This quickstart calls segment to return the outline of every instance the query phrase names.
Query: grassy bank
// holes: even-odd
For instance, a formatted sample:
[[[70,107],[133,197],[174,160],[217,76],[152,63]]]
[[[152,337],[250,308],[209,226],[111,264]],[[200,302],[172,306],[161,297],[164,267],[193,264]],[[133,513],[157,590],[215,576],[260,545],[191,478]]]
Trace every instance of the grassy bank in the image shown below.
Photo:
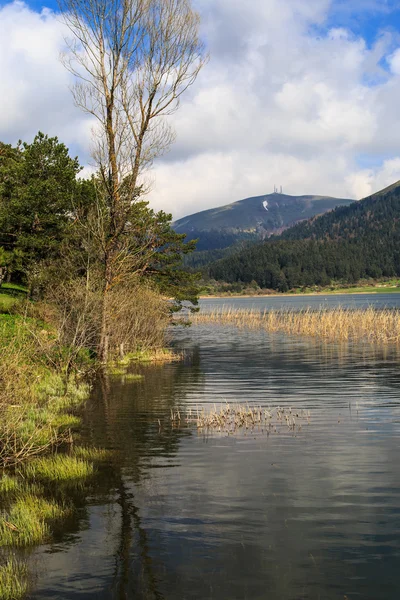
[[[233,284],[217,283],[203,288],[202,295],[203,298],[212,297],[243,297],[309,295],[361,294],[400,293],[400,279],[388,279],[390,280],[375,281],[371,280],[365,281],[361,281],[355,285],[337,283],[324,287],[316,286],[300,288],[296,288],[288,292],[282,293],[275,290],[259,288],[257,285]]]
[[[87,381],[87,373],[99,367],[93,358],[93,347],[90,351],[82,345],[77,349],[66,345],[51,311],[49,305],[17,304],[25,295],[23,291],[11,289],[1,296],[9,298],[6,309],[0,307],[0,587],[0,599],[18,600],[26,595],[28,588],[28,573],[26,564],[19,557],[26,556],[26,550],[20,555],[21,549],[50,541],[54,530],[59,529],[60,521],[70,516],[74,509],[74,498],[78,490],[83,493],[86,485],[96,473],[96,464],[108,456],[104,450],[76,446],[81,422],[80,413],[91,389]],[[147,315],[137,327],[139,332],[136,339],[141,339],[145,323],[148,332],[143,345],[148,350],[125,354],[124,359],[113,357],[105,374],[123,375],[125,380],[140,380],[143,376],[128,372],[131,362],[152,363],[170,362],[181,358],[170,350],[158,348],[156,342],[165,338],[158,333],[156,341],[150,332],[155,320]],[[51,316],[44,321],[37,316],[42,314]],[[21,307],[21,315],[16,312]]]
[[[28,585],[26,565],[15,557],[17,549],[48,541],[51,537],[53,526],[71,513],[73,507],[66,499],[69,495],[60,492],[81,484],[93,475],[96,452],[91,449],[90,458],[74,446],[74,434],[80,426],[79,412],[89,393],[89,385],[76,375],[66,376],[63,366],[63,353],[51,328],[40,321],[9,314],[0,314],[0,558],[0,598],[14,600],[25,596]],[[82,356],[82,368],[88,359]]]
[[[379,345],[400,344],[400,310],[378,310],[371,307],[365,310],[349,310],[339,307],[340,308],[314,310],[308,309],[299,311],[285,310],[272,310],[261,313],[258,311],[242,309],[223,309],[210,312],[202,312],[195,315],[192,319],[193,323],[211,323],[232,325],[236,327],[274,332],[281,332],[291,335],[298,335],[325,339],[331,341],[362,341]]]

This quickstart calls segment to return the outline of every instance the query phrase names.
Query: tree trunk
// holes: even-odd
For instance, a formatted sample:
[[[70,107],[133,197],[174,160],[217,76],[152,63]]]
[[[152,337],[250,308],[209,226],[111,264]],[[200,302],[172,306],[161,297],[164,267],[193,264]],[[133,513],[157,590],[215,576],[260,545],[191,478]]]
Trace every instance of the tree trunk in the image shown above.
[[[109,333],[108,329],[107,306],[107,298],[108,292],[106,288],[103,292],[102,306],[101,323],[100,335],[99,350],[99,357],[100,361],[104,364],[108,361],[109,348]]]
[[[7,268],[5,267],[0,267],[0,288],[2,284],[4,279],[5,279],[7,272]]]
[[[98,353],[100,361],[104,364],[107,362],[109,353],[109,332],[108,297],[111,287],[111,282],[110,275],[111,275],[110,260],[109,255],[106,259],[106,266],[104,276],[104,286],[102,294],[101,317],[99,348],[99,352]]]

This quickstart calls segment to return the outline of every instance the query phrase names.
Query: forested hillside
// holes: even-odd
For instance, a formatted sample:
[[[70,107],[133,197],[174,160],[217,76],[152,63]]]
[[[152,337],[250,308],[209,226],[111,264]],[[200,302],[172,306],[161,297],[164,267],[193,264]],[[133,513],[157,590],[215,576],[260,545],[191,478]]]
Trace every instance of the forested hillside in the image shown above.
[[[396,230],[398,226],[397,222],[400,217],[400,181],[365,199],[347,206],[337,207],[332,211],[321,216],[313,218],[298,224],[283,232],[279,239],[315,239],[348,240],[381,233],[384,237]]]
[[[332,280],[352,283],[364,278],[372,278],[400,276],[400,182],[366,199],[346,207],[341,207],[325,215],[297,225],[283,233],[281,237],[249,247],[233,255],[213,263],[209,268],[209,276],[218,280],[249,283],[253,280],[261,287],[284,291],[294,288],[316,285],[328,285]]]

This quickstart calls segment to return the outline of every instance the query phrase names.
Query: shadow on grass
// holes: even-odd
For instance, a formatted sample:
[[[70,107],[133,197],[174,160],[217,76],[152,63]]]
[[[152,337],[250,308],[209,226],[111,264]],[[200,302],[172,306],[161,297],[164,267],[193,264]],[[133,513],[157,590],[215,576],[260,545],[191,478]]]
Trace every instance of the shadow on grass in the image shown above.
[[[18,299],[25,299],[27,295],[27,288],[21,285],[9,283],[3,283],[0,287],[0,294],[12,297]]]
[[[0,313],[8,312],[10,309],[16,302],[25,300],[27,296],[27,289],[22,286],[15,284],[9,284],[5,283],[0,286]]]

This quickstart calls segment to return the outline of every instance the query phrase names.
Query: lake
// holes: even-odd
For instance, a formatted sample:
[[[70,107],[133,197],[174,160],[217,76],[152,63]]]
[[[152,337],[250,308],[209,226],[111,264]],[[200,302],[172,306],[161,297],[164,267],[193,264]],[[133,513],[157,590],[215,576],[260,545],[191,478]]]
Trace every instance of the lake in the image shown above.
[[[120,376],[98,383],[85,412],[83,436],[86,442],[114,450],[114,456],[102,468],[89,493],[77,497],[78,512],[59,531],[53,544],[41,547],[31,555],[31,567],[35,572],[33,599],[158,599],[173,600],[196,599],[240,600],[331,599],[396,600],[400,594],[400,356],[394,351],[354,345],[335,345],[263,332],[241,331],[227,327],[203,325],[174,331],[173,345],[184,352],[184,361],[164,366],[135,366],[132,370],[145,376],[141,381],[125,381]],[[310,420],[295,432],[282,425],[269,434],[256,428],[232,435],[221,432],[200,433],[193,427],[172,425],[169,412],[215,406],[226,402],[271,407],[278,405],[293,412],[310,411]],[[202,300],[206,310],[218,304],[238,303],[241,307],[290,306],[319,306],[326,300],[321,297],[302,297]],[[379,306],[400,306],[400,295],[328,297],[326,302],[360,306],[377,302]]]
[[[326,308],[341,307],[356,309],[366,308],[370,306],[377,308],[400,308],[400,290],[399,293],[355,294],[315,295],[302,295],[259,297],[221,297],[217,298],[213,297],[201,299],[200,304],[204,310],[212,310],[224,307],[241,308],[259,310],[283,309],[288,310],[300,310],[304,308],[318,309],[322,307]]]

